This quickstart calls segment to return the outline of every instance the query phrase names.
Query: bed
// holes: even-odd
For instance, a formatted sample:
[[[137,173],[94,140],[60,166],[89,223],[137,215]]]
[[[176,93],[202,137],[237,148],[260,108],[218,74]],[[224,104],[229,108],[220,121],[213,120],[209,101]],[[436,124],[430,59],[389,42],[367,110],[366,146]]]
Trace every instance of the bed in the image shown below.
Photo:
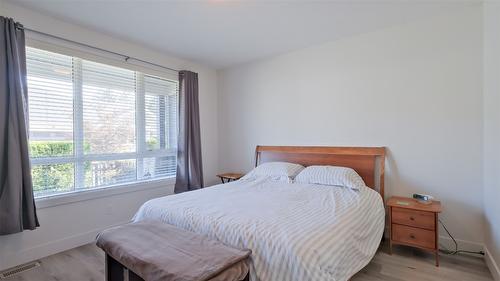
[[[363,179],[367,186],[358,191],[350,189],[323,185],[276,182],[264,178],[240,180],[195,191],[168,196],[151,200],[142,205],[134,217],[134,221],[154,220],[169,224],[214,238],[228,245],[240,248],[248,248],[252,250],[252,256],[249,264],[251,280],[255,281],[306,280],[329,280],[342,281],[347,280],[369,263],[373,257],[380,243],[384,228],[385,211],[383,202],[385,149],[365,147],[304,147],[260,146],[256,148],[256,165],[266,162],[283,161],[307,165],[331,165],[349,167],[355,170]]]

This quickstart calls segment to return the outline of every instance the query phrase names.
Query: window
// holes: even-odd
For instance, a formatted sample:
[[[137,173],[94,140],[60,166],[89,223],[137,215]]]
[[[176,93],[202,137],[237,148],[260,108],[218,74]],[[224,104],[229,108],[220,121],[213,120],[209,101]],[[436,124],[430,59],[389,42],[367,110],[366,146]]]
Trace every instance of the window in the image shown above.
[[[27,47],[27,67],[28,75],[30,152],[32,164],[32,173],[35,197],[42,197],[117,185],[176,176],[177,117],[178,82],[140,72],[108,65],[34,48]]]

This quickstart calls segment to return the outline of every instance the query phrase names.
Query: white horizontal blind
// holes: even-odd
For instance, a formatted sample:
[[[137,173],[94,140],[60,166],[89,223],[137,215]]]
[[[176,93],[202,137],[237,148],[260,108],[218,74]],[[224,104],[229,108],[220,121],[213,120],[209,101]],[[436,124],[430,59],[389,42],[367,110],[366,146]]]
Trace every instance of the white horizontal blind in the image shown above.
[[[30,136],[30,148],[35,196],[40,197],[95,188],[175,176],[176,168],[178,82],[130,70],[28,47],[27,54]]]
[[[70,57],[31,48],[27,48],[27,76],[29,96],[29,124],[30,152],[32,159],[53,159],[53,162],[40,161],[37,165],[32,165],[32,172],[35,196],[48,192],[53,193],[62,192],[74,189],[74,163],[61,161],[74,156],[73,129],[73,63]]]
[[[86,147],[85,154],[118,153],[131,152],[135,152],[135,72],[133,71],[105,65],[88,61],[82,61],[82,74],[83,130]]]
[[[146,142],[145,146],[146,154],[156,153],[160,153],[162,157],[152,157],[144,158],[143,169],[143,177],[149,177],[175,175],[176,169],[177,125],[177,111],[178,83],[165,79],[148,75],[144,75],[144,112],[145,136]]]

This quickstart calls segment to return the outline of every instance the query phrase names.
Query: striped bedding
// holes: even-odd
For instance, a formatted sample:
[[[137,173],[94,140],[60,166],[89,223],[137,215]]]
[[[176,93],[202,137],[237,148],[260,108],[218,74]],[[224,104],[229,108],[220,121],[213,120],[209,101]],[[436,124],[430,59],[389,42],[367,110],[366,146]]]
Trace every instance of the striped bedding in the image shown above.
[[[366,187],[356,191],[346,188],[308,184],[277,182],[264,178],[241,180],[200,190],[150,200],[141,207],[134,217],[134,221],[155,220],[170,224],[217,239],[228,245],[240,248],[248,248],[252,250],[250,272],[252,281],[309,280],[329,280],[342,281],[347,280],[366,265],[376,252],[383,233],[385,213],[380,195]]]

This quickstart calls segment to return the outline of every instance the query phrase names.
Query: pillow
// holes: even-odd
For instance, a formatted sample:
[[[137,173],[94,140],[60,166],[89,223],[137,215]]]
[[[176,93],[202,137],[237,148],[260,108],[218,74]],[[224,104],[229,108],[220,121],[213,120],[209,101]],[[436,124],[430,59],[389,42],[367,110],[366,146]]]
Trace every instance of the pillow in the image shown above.
[[[309,166],[300,172],[300,174],[295,178],[295,182],[300,183],[312,184],[329,185],[345,187],[353,189],[358,190],[365,186],[363,179],[351,168],[335,166]]]
[[[266,177],[281,181],[286,181],[290,182],[294,179],[296,175],[300,173],[304,168],[302,165],[292,163],[284,162],[268,162],[259,165],[241,179],[247,179],[259,177]]]

